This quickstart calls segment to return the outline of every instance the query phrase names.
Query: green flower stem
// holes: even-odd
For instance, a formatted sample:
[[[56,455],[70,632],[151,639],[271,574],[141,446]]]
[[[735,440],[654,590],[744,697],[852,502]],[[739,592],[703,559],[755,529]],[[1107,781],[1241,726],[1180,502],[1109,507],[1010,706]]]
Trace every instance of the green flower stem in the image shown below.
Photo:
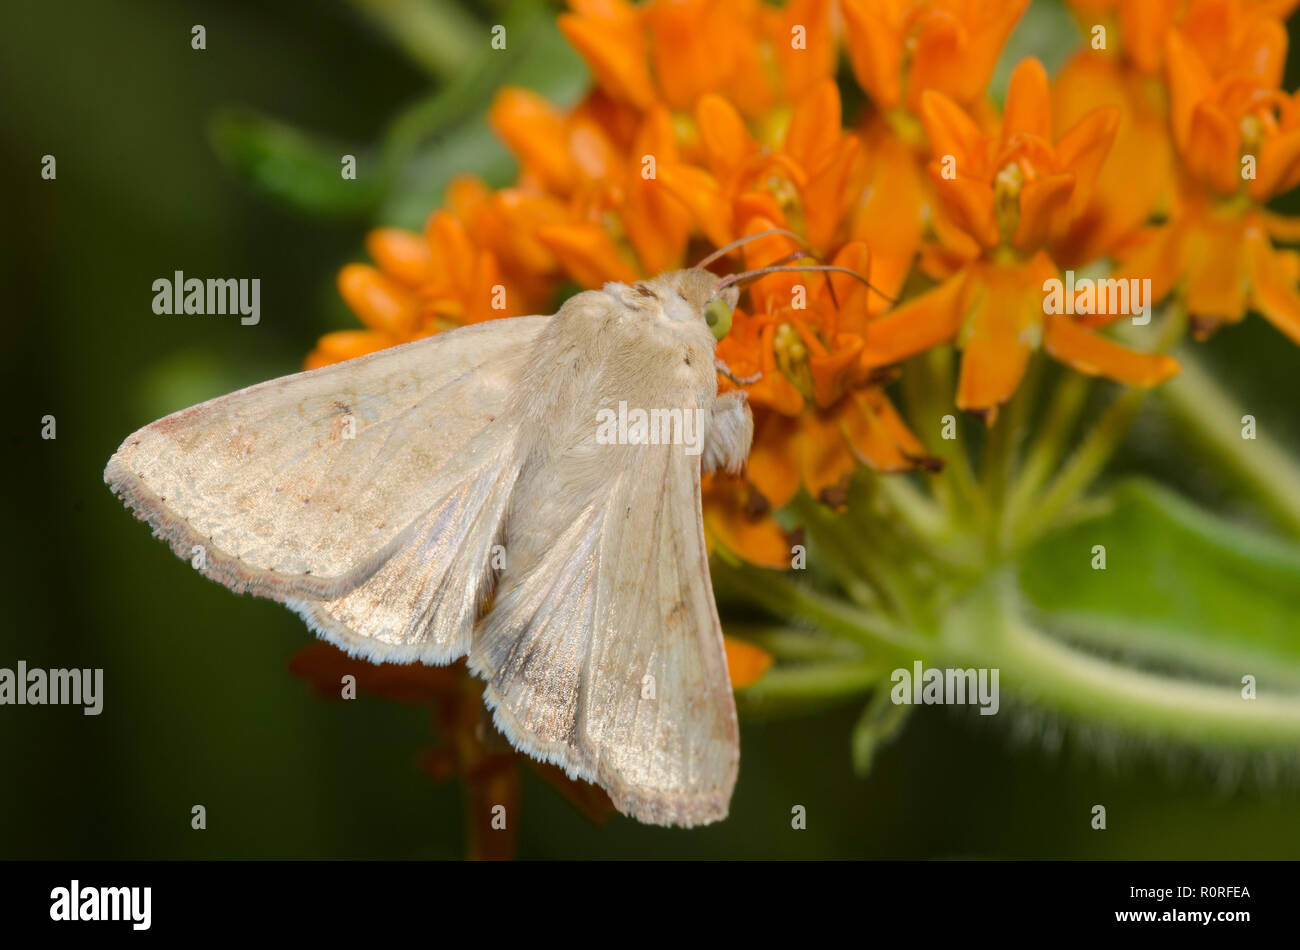
[[[829,634],[892,655],[929,656],[934,645],[927,639],[909,632],[881,614],[858,609],[835,598],[813,591],[783,575],[742,564],[734,555],[719,549],[714,572],[715,580],[741,594],[751,602],[781,617],[786,617],[814,625]]]
[[[827,520],[817,505],[809,499],[799,497],[791,504],[791,508],[805,527],[810,523],[815,527],[815,545],[821,566],[829,576],[836,580],[854,602],[870,610],[883,610],[885,605],[885,591],[877,586],[878,577],[864,573],[865,567],[860,561],[856,548],[846,545],[840,532],[827,525]]]
[[[1253,441],[1243,439],[1241,418],[1246,412],[1213,377],[1193,354],[1179,353],[1182,372],[1158,391],[1158,395],[1181,434],[1199,450],[1217,461],[1250,492],[1253,500],[1266,510],[1279,526],[1292,535],[1300,536],[1300,464],[1263,430],[1258,432]]]
[[[948,525],[944,512],[909,480],[906,475],[892,473],[874,477],[874,485],[908,527],[916,534],[925,539],[934,540],[941,538],[947,533]]]
[[[944,568],[960,577],[980,576],[983,572],[984,554],[968,536],[955,532],[952,524],[946,517],[947,512],[937,506],[902,476],[897,474],[875,475],[872,483],[898,520],[911,530],[910,544],[937,566]],[[921,477],[935,478],[927,474]]]
[[[812,698],[825,699],[852,697],[868,692],[889,675],[889,669],[879,663],[861,663],[851,664],[840,662],[777,667],[771,670],[755,683],[740,692],[747,704],[754,704]]]
[[[1147,394],[1144,389],[1128,389],[1114,400],[1038,502],[1021,512],[1012,529],[1016,546],[1022,546],[1043,531],[1052,527],[1063,510],[1078,500],[1107,462],[1130,428]]]
[[[1005,552],[1009,543],[1008,516],[1008,497],[1011,480],[1016,471],[1017,462],[1028,419],[1028,408],[1034,399],[1042,371],[1042,361],[1031,360],[1020,386],[996,422],[987,433],[981,469],[981,484],[988,502],[985,543],[991,556],[996,560]]]
[[[878,525],[878,519],[867,518],[867,524],[850,525],[847,518],[836,516],[803,492],[789,505],[801,521],[813,528],[812,536],[821,552],[821,566],[830,574],[860,603],[871,606],[878,606],[882,598],[893,614],[906,616],[910,605],[905,582],[900,573],[898,564],[880,550],[880,544],[886,539],[884,530],[871,531],[871,527]]]
[[[1053,395],[1029,448],[1023,465],[1007,500],[1007,515],[1013,523],[1021,517],[1059,462],[1068,438],[1073,431],[1091,390],[1091,379],[1081,374],[1070,372],[1062,375],[1054,387]]]
[[[1040,706],[1079,719],[1119,728],[1130,734],[1197,745],[1228,745],[1293,752],[1300,741],[1300,697],[1262,694],[1253,700],[1243,699],[1239,688],[1181,681],[1123,666],[1081,652],[1039,632],[1024,621],[1015,605],[1010,575],[997,579],[985,589],[977,616],[983,629],[995,637],[983,662],[1000,668],[1000,685]]]
[[[1016,492],[1024,495],[1012,526],[1012,545],[1020,545],[1053,526],[1054,520],[1066,509],[1074,505],[1103,468],[1130,428],[1149,391],[1131,387],[1112,402],[1099,421],[1054,480],[1044,496],[1031,504],[1032,489]],[[1175,300],[1166,307],[1152,351],[1160,353],[1168,352],[1186,333],[1188,317],[1185,307]],[[1134,338],[1139,334],[1131,327],[1121,328],[1121,338]]]
[[[384,30],[411,59],[436,78],[448,78],[465,68],[477,54],[489,49],[490,32],[467,14],[461,5],[450,0],[352,0],[354,7]]]
[[[958,440],[943,443],[943,451],[935,453],[944,456],[945,464],[941,476],[935,480],[935,491],[945,502],[954,523],[970,523],[985,514],[985,496],[976,483],[958,419]],[[922,433],[941,432],[943,415],[951,414],[958,418],[960,414],[954,405],[954,357],[951,347],[936,347],[916,359],[923,372],[923,396],[920,402],[919,418],[913,421]]]
[[[797,628],[765,624],[725,623],[724,632],[729,635],[751,643],[764,649],[780,660],[796,663],[821,662],[854,662],[863,660],[863,650],[855,643],[846,640],[817,635]]]

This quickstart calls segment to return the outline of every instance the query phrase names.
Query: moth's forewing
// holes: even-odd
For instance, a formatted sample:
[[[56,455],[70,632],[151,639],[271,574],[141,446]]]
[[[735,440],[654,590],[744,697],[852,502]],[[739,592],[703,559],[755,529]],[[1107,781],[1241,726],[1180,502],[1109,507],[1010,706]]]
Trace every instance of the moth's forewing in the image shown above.
[[[539,317],[483,323],[317,370],[270,381],[167,416],[129,436],[106,466],[105,481],[177,554],[226,586],[276,598],[337,596],[370,575],[404,541],[403,533],[450,492],[461,490],[461,472],[453,467],[468,442],[493,421],[522,372],[527,346],[548,319]]]

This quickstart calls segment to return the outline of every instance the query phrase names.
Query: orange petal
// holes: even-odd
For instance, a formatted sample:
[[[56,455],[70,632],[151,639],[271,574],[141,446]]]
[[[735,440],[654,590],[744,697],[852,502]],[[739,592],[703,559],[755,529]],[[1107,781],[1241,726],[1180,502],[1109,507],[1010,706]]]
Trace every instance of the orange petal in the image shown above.
[[[730,4],[686,0],[686,2],[645,4],[641,9],[652,36],[652,67],[664,101],[674,110],[689,110],[699,95],[720,88],[735,69],[737,58],[734,45],[725,41],[728,36],[738,39],[744,36],[743,31],[738,31],[735,13]]]
[[[742,689],[752,685],[760,679],[773,664],[774,660],[771,654],[759,647],[741,640],[724,635],[724,644],[729,675],[733,689]]]
[[[780,78],[787,98],[796,101],[818,82],[834,75],[838,51],[838,36],[832,20],[833,4],[828,0],[791,0],[779,9],[764,8],[769,17],[765,32],[778,61]],[[793,28],[797,26],[805,28],[806,48],[796,48],[791,41]],[[754,74],[741,72],[747,81]],[[755,72],[761,72],[761,59],[757,55],[759,69]]]
[[[1151,282],[1151,301],[1153,305],[1164,298],[1174,287],[1185,271],[1185,252],[1183,231],[1173,226],[1161,226],[1142,231],[1141,238],[1122,259],[1113,276],[1121,280],[1149,278]],[[1092,324],[1099,321],[1085,321]]]
[[[508,87],[498,92],[489,111],[490,123],[525,167],[540,178],[547,188],[567,195],[575,183],[576,170],[570,157],[563,115],[546,99],[533,91],[515,87]]]
[[[754,495],[754,489],[738,479],[724,478],[716,474],[707,476],[703,494],[703,520],[707,538],[712,544],[718,544],[750,563],[776,570],[788,570],[791,566],[791,544],[780,526],[771,516],[769,506],[765,500],[758,511],[747,510],[747,503]]]
[[[1015,68],[1011,76],[1004,105],[1001,139],[1004,144],[1017,135],[1027,134],[1050,142],[1051,129],[1050,89],[1046,72],[1041,62],[1036,57],[1025,57]]]
[[[974,274],[966,287],[967,302],[963,306],[971,312],[967,337],[962,347],[963,353],[956,401],[959,408],[981,413],[990,423],[998,407],[1011,397],[1023,376],[1031,349],[1028,335],[1029,325],[1041,317],[1041,304],[1037,287],[1019,286],[1020,270],[994,266],[984,269],[980,280]],[[1035,305],[1039,308],[1036,314],[1031,311]]]
[[[1275,194],[1288,191],[1300,182],[1300,128],[1269,135],[1258,157],[1256,179],[1247,182],[1248,192],[1253,199],[1262,203]]]
[[[946,14],[932,15],[916,40],[908,82],[910,103],[914,108],[918,91],[931,88],[941,91],[962,103],[972,103],[982,94],[993,72],[1005,42],[1028,4],[1028,0],[1001,0],[997,3],[977,4],[930,4],[927,9],[946,8]]]
[[[1106,106],[1091,111],[1065,133],[1056,145],[1056,154],[1062,168],[1070,169],[1076,179],[1068,213],[1071,218],[1079,214],[1091,196],[1092,190],[1111,151],[1120,125],[1121,113],[1118,108]]]
[[[843,436],[860,461],[877,471],[894,472],[913,470],[916,466],[913,460],[925,454],[912,438],[906,450],[900,443],[895,430],[877,410],[877,404],[867,393],[857,392],[845,400],[839,416]]]
[[[850,184],[850,178],[859,148],[858,139],[846,136],[832,147],[820,170],[813,175],[802,190],[806,237],[814,247],[829,247],[836,243],[848,212],[857,199],[856,191]]]
[[[847,44],[852,69],[860,87],[870,95],[878,107],[886,111],[899,103],[901,96],[902,64],[904,52],[904,41],[897,23],[890,23],[886,18],[886,8],[875,0],[842,0],[841,5],[846,31]]]
[[[392,346],[400,341],[386,334],[368,330],[345,330],[328,333],[322,336],[304,362],[304,369],[309,370],[354,358]]]
[[[755,313],[768,313],[791,305],[795,287],[806,285],[806,275],[790,272],[778,272],[759,279],[750,285],[750,297]],[[802,250],[802,246],[792,239],[781,234],[773,234],[753,239],[741,247],[746,270],[759,269],[796,251]],[[762,216],[753,216],[746,221],[744,236],[750,236],[782,227],[776,221]]]
[[[1000,241],[999,229],[995,215],[995,197],[993,188],[983,179],[971,176],[963,177],[959,169],[956,178],[950,179],[944,177],[942,164],[936,162],[927,167],[932,181],[943,208],[953,223],[970,237],[986,247],[995,247]]]
[[[1044,346],[1055,359],[1086,375],[1104,376],[1115,381],[1138,387],[1150,387],[1163,382],[1178,372],[1179,365],[1175,359],[1164,354],[1144,353],[1126,348],[1081,326],[1067,316],[1056,314],[1047,314],[1044,325]]]
[[[444,195],[444,207],[457,219],[467,223],[476,218],[486,207],[493,196],[492,190],[480,179],[472,175],[457,175],[449,183]]]
[[[1279,256],[1262,233],[1252,229],[1247,238],[1247,257],[1251,280],[1251,302],[1274,326],[1285,334],[1296,344],[1300,346],[1300,297],[1296,291],[1294,280],[1286,277],[1286,269]]]
[[[858,337],[841,335],[832,351],[825,355],[811,355],[808,360],[808,366],[813,378],[813,395],[817,405],[824,408],[833,406],[856,379],[864,342]]]
[[[1159,69],[1164,53],[1164,41],[1173,23],[1179,0],[1139,0],[1118,4],[1120,34],[1123,38],[1124,54],[1135,63],[1141,72],[1152,75]]]
[[[1012,243],[1020,250],[1036,249],[1044,244],[1052,234],[1054,222],[1063,220],[1075,185],[1075,177],[1071,172],[1033,179],[1022,187],[1019,201],[1020,213]]]
[[[946,96],[933,91],[926,91],[921,98],[921,116],[933,156],[941,159],[949,154],[956,158],[958,178],[986,178],[989,170],[984,152],[983,136],[976,124],[963,109]]]
[[[1244,230],[1240,221],[1221,221],[1206,215],[1188,231],[1185,249],[1186,300],[1190,314],[1195,318],[1216,322],[1238,322],[1244,317],[1248,274],[1244,243]]]
[[[431,270],[439,292],[457,295],[472,276],[477,250],[470,239],[464,224],[446,211],[437,210],[430,216],[425,227],[425,236],[431,252]]]
[[[841,135],[841,102],[838,89],[833,79],[827,78],[816,84],[796,105],[785,138],[785,151],[812,175],[833,158],[835,146]]]
[[[778,509],[789,503],[798,490],[800,474],[796,466],[794,442],[800,430],[800,419],[771,411],[759,413],[755,421],[755,435],[753,447],[746,465],[746,475],[773,508]]]
[[[840,426],[838,413],[811,411],[800,417],[801,430],[796,437],[796,442],[800,477],[808,493],[819,499],[825,491],[835,487],[856,469],[856,460],[849,450],[848,443]]]
[[[569,42],[586,61],[599,85],[613,98],[627,102],[641,109],[648,109],[656,100],[643,37],[633,19],[630,30],[620,30],[616,20],[589,18],[569,14],[561,14],[558,19],[559,28]]]
[[[955,337],[964,319],[961,307],[965,275],[960,273],[942,284],[875,320],[868,326],[862,364],[867,367],[877,367],[895,363]]]
[[[837,308],[837,324],[843,331],[864,337],[870,315],[869,308],[881,298],[859,280],[842,273],[829,273],[818,288],[818,307],[824,309]],[[842,246],[830,263],[859,274],[878,287],[879,272],[868,245],[862,241],[853,241]],[[888,291],[894,289],[887,286],[881,289]]]
[[[1240,131],[1217,106],[1210,103],[1199,103],[1193,108],[1188,133],[1188,140],[1181,156],[1194,176],[1224,195],[1233,193],[1241,181],[1238,155],[1240,139]]]
[[[586,288],[598,288],[610,281],[633,283],[638,276],[635,270],[619,252],[613,241],[604,229],[595,225],[571,225],[541,228],[537,236],[554,252],[564,268],[577,283]]]
[[[660,183],[678,199],[689,210],[697,225],[715,246],[722,246],[731,242],[733,238],[731,210],[716,179],[706,171],[686,164],[668,164],[659,166],[658,175]]]
[[[707,94],[701,97],[696,107],[696,118],[709,167],[718,178],[725,178],[731,175],[758,146],[749,133],[741,116],[727,100],[716,94]]]
[[[1194,49],[1181,34],[1176,31],[1169,34],[1166,39],[1166,66],[1170,96],[1170,115],[1176,141],[1181,151],[1186,154],[1190,138],[1193,111],[1197,104],[1209,97],[1212,86],[1212,80],[1207,69]]]
[[[910,459],[916,460],[924,458],[926,451],[924,445],[903,420],[883,389],[874,388],[858,392],[859,399],[869,405],[877,419],[887,428],[900,451]]]
[[[1275,240],[1289,244],[1300,243],[1300,217],[1282,215],[1266,211],[1259,212],[1266,233]]]
[[[371,231],[366,238],[366,246],[370,255],[383,271],[409,286],[417,286],[431,279],[432,258],[428,244],[421,235],[399,228],[380,228]]]
[[[354,263],[346,265],[340,270],[337,280],[339,291],[346,303],[369,328],[400,337],[411,333],[415,327],[417,312],[414,299],[407,289],[372,266]]]

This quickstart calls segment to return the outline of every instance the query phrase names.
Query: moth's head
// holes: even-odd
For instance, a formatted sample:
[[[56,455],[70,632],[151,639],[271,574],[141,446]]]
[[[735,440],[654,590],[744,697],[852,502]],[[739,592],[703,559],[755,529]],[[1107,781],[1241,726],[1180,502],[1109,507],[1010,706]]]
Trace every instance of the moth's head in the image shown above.
[[[760,267],[720,277],[706,269],[710,264],[749,242],[774,235],[781,235],[799,244],[806,243],[796,235],[784,229],[770,229],[748,235],[719,248],[692,268],[674,271],[632,285],[630,297],[654,300],[663,319],[675,323],[704,322],[717,340],[723,339],[729,331],[742,286],[771,273],[784,272],[804,272],[841,273],[853,277],[881,296],[885,297],[864,275],[837,265],[791,263],[809,257],[817,258],[807,246]],[[832,300],[836,294],[831,284]]]
[[[643,287],[658,298],[662,314],[670,321],[702,321],[708,326],[716,339],[722,339],[730,329],[732,313],[738,301],[740,289],[733,285],[723,283],[723,279],[702,268],[692,268],[664,273],[657,277],[641,282],[633,288]]]

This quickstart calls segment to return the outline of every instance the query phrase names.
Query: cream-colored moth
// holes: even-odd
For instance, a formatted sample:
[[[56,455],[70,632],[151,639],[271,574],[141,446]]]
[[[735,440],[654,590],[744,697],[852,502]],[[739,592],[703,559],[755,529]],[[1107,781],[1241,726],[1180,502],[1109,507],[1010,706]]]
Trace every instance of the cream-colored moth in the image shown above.
[[[754,424],[743,389],[718,395],[714,347],[729,325],[743,274],[720,278],[700,266],[629,285],[617,282],[573,296],[552,316],[506,318],[475,324],[334,365],[269,381],[167,416],[129,436],[106,466],[105,481],[182,558],[231,589],[277,600],[300,614],[319,637],[372,662],[446,664],[466,655],[497,726],[517,749],[603,787],[619,810],[644,822],[693,826],[725,818],[739,767],[738,726],[702,531],[701,472],[741,469],[750,447]],[[598,438],[599,420],[621,406],[668,419],[658,437]],[[700,427],[694,444],[670,432],[688,432],[692,420]]]

